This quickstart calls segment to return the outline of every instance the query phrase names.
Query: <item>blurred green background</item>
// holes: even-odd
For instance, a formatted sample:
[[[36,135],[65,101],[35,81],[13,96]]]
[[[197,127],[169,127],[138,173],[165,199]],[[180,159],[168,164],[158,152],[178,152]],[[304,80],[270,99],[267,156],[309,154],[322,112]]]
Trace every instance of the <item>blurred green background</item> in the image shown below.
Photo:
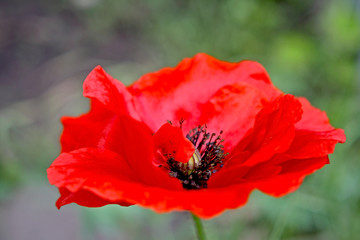
[[[307,178],[299,190],[285,197],[276,199],[256,191],[252,194],[248,204],[242,208],[226,212],[218,217],[205,222],[209,239],[297,239],[354,240],[360,237],[360,28],[360,2],[356,0],[206,0],[153,0],[149,1],[129,0],[59,0],[55,1],[37,0],[28,1],[22,0],[4,1],[0,1],[0,239],[55,239],[191,239],[195,237],[191,219],[187,213],[156,214],[149,210],[138,207],[125,208],[116,206],[90,209],[74,205],[66,206],[59,211],[54,206],[58,194],[57,189],[47,183],[46,169],[59,153],[59,137],[62,130],[59,118],[64,115],[76,116],[88,110],[88,100],[82,97],[82,82],[93,67],[100,64],[113,76],[127,84],[139,78],[142,74],[168,66],[174,66],[183,58],[190,57],[199,52],[205,52],[219,59],[236,62],[246,58],[263,63],[275,85],[285,92],[306,97],[317,107],[327,112],[332,124],[336,127],[345,129],[347,136],[346,144],[338,145],[334,154],[330,156],[331,164]]]

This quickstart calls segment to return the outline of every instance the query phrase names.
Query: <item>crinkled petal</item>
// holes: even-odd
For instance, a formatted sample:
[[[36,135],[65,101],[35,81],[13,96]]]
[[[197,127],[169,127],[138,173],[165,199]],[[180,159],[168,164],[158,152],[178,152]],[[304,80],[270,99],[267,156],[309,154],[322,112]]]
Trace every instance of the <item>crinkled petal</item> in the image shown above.
[[[87,147],[110,150],[120,155],[143,181],[147,181],[151,184],[164,186],[168,185],[171,186],[174,182],[164,181],[163,173],[153,165],[154,151],[154,147],[152,133],[146,125],[135,120],[128,116],[115,114],[109,111],[100,104],[93,104],[90,112],[77,118],[67,118],[63,119],[64,125],[64,131],[61,138],[61,142],[63,147],[63,152],[67,152],[81,148]]]
[[[133,119],[140,120],[139,116],[135,110],[132,95],[128,91],[124,85],[124,84],[107,74],[101,66],[98,66],[92,70],[85,80],[83,86],[83,95],[88,98],[95,99],[112,111],[119,114],[130,115]]]
[[[322,167],[328,162],[327,155],[333,153],[336,143],[345,142],[345,136],[342,129],[334,129],[330,124],[325,113],[313,107],[305,100],[298,101],[292,97],[283,96],[289,99],[280,101],[279,107],[265,108],[258,114],[255,122],[253,131],[240,142],[228,159],[229,163],[209,180],[216,186],[222,186],[250,181],[263,181],[259,188],[274,195],[280,195],[294,190],[298,188],[305,176]],[[273,141],[278,141],[278,139],[282,139],[286,141],[279,143],[284,149],[279,151],[276,145],[271,145]],[[300,101],[303,112],[302,117],[300,121],[301,112],[299,106]],[[258,157],[261,156],[260,161],[255,161],[254,156]],[[285,128],[281,127],[284,122],[289,125]],[[253,164],[246,164],[252,160]],[[273,107],[278,105],[273,103]],[[287,135],[290,130],[291,135]],[[265,154],[258,154],[264,152],[266,150]],[[312,118],[308,117],[312,114]],[[269,120],[272,118],[276,120]]]
[[[260,111],[256,117],[254,126],[249,135],[242,139],[230,154],[228,162],[225,166],[229,168],[239,164],[250,167],[268,160],[272,158],[275,154],[282,153],[288,150],[295,136],[295,123],[300,120],[302,113],[301,104],[291,95],[284,95],[269,103]],[[240,158],[244,155],[240,153],[248,153],[246,158]]]
[[[170,188],[152,186],[140,181],[137,175],[124,159],[117,154],[108,150],[103,150],[88,148],[84,148],[67,153],[62,153],[54,162],[47,171],[50,183],[56,185],[60,190],[61,196],[57,202],[58,207],[74,202],[80,205],[91,207],[97,207],[109,204],[118,204],[126,206],[133,204],[138,204],[142,206],[151,208],[158,212],[168,212],[174,210],[188,210],[201,217],[209,218],[219,214],[227,209],[232,209],[245,204],[251,191],[253,186],[246,184],[239,184],[222,188],[204,189],[197,191],[191,191],[183,189],[180,183],[178,188],[174,187]],[[167,176],[167,181],[178,181],[177,179]]]
[[[241,183],[253,184],[253,182],[260,179],[269,178],[277,175],[281,172],[282,168],[279,166],[275,165],[270,162],[264,162],[251,167],[239,165],[231,168],[227,168],[225,171],[221,170],[212,176],[209,181],[209,186],[214,187],[223,187],[235,185]]]
[[[203,218],[210,218],[220,214],[227,209],[234,209],[239,207],[245,205],[251,192],[255,188],[250,184],[239,184],[221,188],[211,188],[191,191],[187,190],[172,191],[161,189],[154,189],[146,194],[138,196],[138,201],[139,205],[150,208],[159,213],[163,213],[175,210],[183,211],[186,210],[190,211],[196,215]]]
[[[67,188],[63,187],[59,189],[59,191],[61,196],[59,198],[56,203],[57,208],[59,209],[63,206],[71,203],[75,203],[82,206],[89,207],[100,207],[109,204],[118,204],[122,206],[127,206],[134,205],[125,201],[111,201],[102,198],[88,190],[81,189],[75,192],[70,192]]]
[[[263,109],[256,118],[253,130],[244,138],[238,144],[227,160],[228,162],[223,169],[212,177],[211,181],[218,181],[217,185],[229,184],[233,183],[242,182],[252,179],[264,178],[265,179],[279,175],[279,171],[282,169],[281,164],[294,163],[301,160],[303,164],[308,163],[307,159],[321,159],[334,151],[335,144],[346,140],[342,129],[335,129],[330,125],[325,113],[311,106],[308,102],[303,99],[297,100],[289,95],[284,95]],[[295,182],[300,184],[301,180],[305,175],[301,174],[298,176],[294,176]],[[291,176],[285,176],[291,183]],[[309,114],[313,114],[313,118],[309,118]],[[312,169],[311,161],[308,168]],[[320,167],[316,164],[316,169]]]
[[[300,98],[297,98],[301,104],[302,105],[303,113],[302,117],[300,121],[296,123],[296,128],[299,129],[318,131],[327,131],[335,129],[330,125],[330,124],[329,120],[325,112],[312,106],[308,100],[302,97],[298,97]]]
[[[97,147],[99,143],[103,137],[105,126],[108,126],[113,120],[115,114],[107,109],[100,103],[96,100],[91,100],[91,109],[89,112],[78,117],[63,117],[61,120],[63,124],[64,128],[60,140],[62,148],[61,152],[67,152],[84,147]]]
[[[325,156],[334,152],[335,145],[338,143],[343,143],[346,141],[346,137],[342,129],[336,129],[332,127],[326,114],[326,113],[314,107],[304,98],[298,98],[298,99],[302,105],[303,112],[302,119],[295,124],[296,131],[296,135],[292,144],[290,148],[286,153],[293,158],[310,158],[321,157]]]
[[[154,144],[154,148],[155,152],[159,154],[164,160],[164,163],[166,163],[166,160],[172,158],[178,162],[187,163],[193,154],[195,150],[194,145],[184,136],[180,127],[173,126],[169,123],[165,123],[153,136]]]
[[[199,107],[210,99],[218,90],[224,86],[236,83],[246,83],[257,88],[271,100],[281,93],[273,86],[266,71],[259,63],[250,61],[244,61],[237,63],[230,63],[218,60],[205,54],[198,54],[194,57],[185,59],[173,68],[164,68],[158,72],[146,74],[128,88],[129,92],[134,96],[134,101],[136,105],[136,109],[150,128],[155,131],[168,120],[175,122],[181,119],[190,119],[194,122],[185,122],[193,127],[199,124],[195,116],[198,115]]]
[[[129,165],[127,161],[118,154],[106,149],[83,148],[67,153],[62,153],[47,170],[49,182],[60,189],[66,188],[58,202],[58,206],[74,202],[84,205],[88,202],[90,207],[103,204],[116,203],[128,205],[136,203],[134,196],[138,196],[139,192],[146,193],[152,188],[156,189],[159,188],[164,190],[168,189],[175,190],[182,190],[181,185],[177,179],[171,178],[159,169],[158,174],[152,177],[165,177],[160,181],[166,181],[162,184],[158,184],[152,179],[148,179],[144,182],[140,177],[138,172]],[[94,193],[94,199],[79,199],[83,197],[92,197]],[[105,200],[99,203],[99,198]],[[151,172],[154,169],[146,169]],[[154,167],[156,173],[158,168]],[[69,194],[71,191],[74,195]]]
[[[288,149],[287,154],[293,158],[308,158],[321,157],[326,156],[334,152],[335,146],[337,143],[341,143],[345,142],[345,135],[342,129],[333,129],[331,130],[318,132],[306,130],[297,130],[296,135],[290,148]]]
[[[256,184],[257,188],[263,192],[273,196],[279,197],[292,192],[298,189],[306,176],[323,167],[324,165],[329,163],[328,157],[304,159],[299,159],[287,161],[281,164],[282,170],[279,174],[271,178],[265,178],[260,181]]]
[[[201,106],[200,125],[206,124],[209,132],[218,133],[222,130],[222,138],[226,140],[225,148],[225,152],[229,152],[245,135],[254,125],[255,117],[269,99],[267,99],[265,94],[260,90],[251,85],[245,83],[237,84],[227,85],[218,90],[210,99],[208,102]]]
[[[114,190],[114,186],[124,186],[124,191],[129,183],[138,181],[137,174],[133,171],[125,160],[117,154],[105,149],[83,148],[67,153],[62,153],[52,164],[47,170],[49,182],[59,188],[66,188],[69,192],[80,195],[85,190],[93,193],[102,192],[106,200],[111,202],[116,201],[121,201],[121,192]],[[71,202],[62,196],[57,206]],[[70,195],[68,199],[75,198]],[[96,198],[93,202],[98,202]],[[77,201],[81,202],[77,197]],[[90,202],[93,200],[86,200]]]

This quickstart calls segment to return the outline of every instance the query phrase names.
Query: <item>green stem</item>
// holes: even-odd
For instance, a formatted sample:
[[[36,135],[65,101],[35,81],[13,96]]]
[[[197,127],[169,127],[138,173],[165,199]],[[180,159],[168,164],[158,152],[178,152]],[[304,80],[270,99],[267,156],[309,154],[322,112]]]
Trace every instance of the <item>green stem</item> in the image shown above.
[[[191,214],[194,221],[195,226],[197,233],[198,239],[201,240],[206,240],[206,237],[203,225],[201,219],[192,213]]]

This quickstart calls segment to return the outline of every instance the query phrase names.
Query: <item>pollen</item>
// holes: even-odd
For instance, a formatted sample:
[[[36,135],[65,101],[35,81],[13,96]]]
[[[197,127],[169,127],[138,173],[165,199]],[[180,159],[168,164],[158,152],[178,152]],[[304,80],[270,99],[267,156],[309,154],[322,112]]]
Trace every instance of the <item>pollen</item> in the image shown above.
[[[224,158],[227,154],[223,150],[224,146],[221,144],[225,141],[221,137],[222,132],[221,130],[217,137],[215,133],[208,133],[206,125],[199,126],[191,130],[185,137],[196,147],[194,153],[187,163],[178,162],[173,158],[169,158],[167,162],[170,176],[178,178],[185,189],[196,189],[207,188],[207,182],[211,176],[213,174],[219,170],[223,165]],[[180,126],[182,125],[182,121],[180,121]]]

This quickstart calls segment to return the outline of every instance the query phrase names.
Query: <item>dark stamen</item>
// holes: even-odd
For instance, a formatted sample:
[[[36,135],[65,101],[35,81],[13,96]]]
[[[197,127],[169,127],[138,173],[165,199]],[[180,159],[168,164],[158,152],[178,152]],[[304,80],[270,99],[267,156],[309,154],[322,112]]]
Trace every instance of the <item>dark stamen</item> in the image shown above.
[[[175,177],[179,179],[185,189],[194,189],[207,188],[207,181],[213,173],[217,172],[223,165],[223,160],[226,155],[223,150],[224,146],[220,143],[224,141],[221,137],[222,132],[215,138],[216,134],[207,132],[207,125],[199,126],[189,131],[189,133],[185,136],[192,142],[196,149],[194,154],[187,164],[179,162],[172,158],[167,159],[169,174],[171,177]],[[184,120],[180,119],[180,127],[182,127]]]
[[[180,129],[182,129],[182,125],[185,120],[182,118],[181,118],[179,122],[180,126]]]

